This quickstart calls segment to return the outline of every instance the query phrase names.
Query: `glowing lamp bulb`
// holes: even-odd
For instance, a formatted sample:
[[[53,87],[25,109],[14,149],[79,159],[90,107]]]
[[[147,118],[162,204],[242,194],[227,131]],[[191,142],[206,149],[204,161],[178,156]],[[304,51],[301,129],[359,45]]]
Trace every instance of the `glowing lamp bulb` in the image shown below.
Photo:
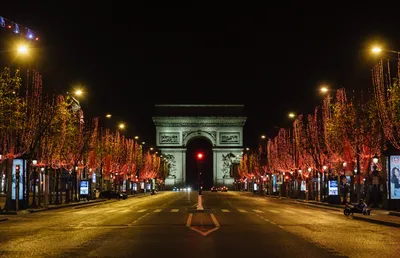
[[[203,154],[201,153],[199,153],[198,152],[197,157],[199,160],[203,159]]]
[[[27,46],[23,45],[22,45],[18,47],[18,53],[22,54],[26,54],[28,51],[28,50]]]

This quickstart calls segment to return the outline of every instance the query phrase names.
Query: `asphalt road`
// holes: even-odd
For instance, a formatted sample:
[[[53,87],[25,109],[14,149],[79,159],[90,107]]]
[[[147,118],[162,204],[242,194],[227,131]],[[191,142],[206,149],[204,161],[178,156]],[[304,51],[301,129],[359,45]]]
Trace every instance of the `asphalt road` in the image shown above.
[[[15,216],[10,216],[8,221],[0,222],[0,257],[178,257],[208,257],[375,257],[400,257],[400,229],[372,224],[347,218],[340,212],[304,206],[279,200],[256,197],[249,194],[233,192],[219,193],[204,192],[203,213],[197,210],[197,192],[164,192],[156,195],[110,202],[90,207],[69,208]]]

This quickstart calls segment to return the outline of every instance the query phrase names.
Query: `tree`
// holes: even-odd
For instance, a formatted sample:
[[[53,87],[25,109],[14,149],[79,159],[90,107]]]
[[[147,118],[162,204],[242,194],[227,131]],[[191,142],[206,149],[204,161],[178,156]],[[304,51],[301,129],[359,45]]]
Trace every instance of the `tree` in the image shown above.
[[[12,72],[9,68],[5,68],[0,73],[0,153],[2,157],[0,160],[0,169],[3,165],[6,172],[7,186],[7,195],[5,209],[11,209],[12,179],[12,169],[13,159],[17,156],[16,149],[16,145],[19,140],[17,137],[25,116],[24,111],[25,110],[24,106],[25,104],[20,96],[19,92],[21,87],[21,80],[19,70]]]

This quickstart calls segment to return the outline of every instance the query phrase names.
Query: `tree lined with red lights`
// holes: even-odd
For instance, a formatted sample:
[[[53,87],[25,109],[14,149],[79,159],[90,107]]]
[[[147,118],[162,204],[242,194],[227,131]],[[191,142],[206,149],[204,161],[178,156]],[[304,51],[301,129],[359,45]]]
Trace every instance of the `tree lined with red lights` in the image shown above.
[[[6,67],[0,74],[0,170],[6,174],[8,189],[11,189],[11,166],[2,166],[7,163],[11,164],[12,160],[23,155],[28,157],[26,188],[30,189],[36,182],[36,173],[32,176],[31,170],[32,160],[38,160],[38,166],[48,173],[51,179],[50,192],[56,192],[56,202],[58,202],[61,189],[61,171],[69,171],[72,178],[71,191],[70,195],[77,199],[78,194],[77,183],[80,178],[92,176],[95,171],[100,171],[102,180],[108,181],[115,179],[114,183],[120,184],[126,180],[144,181],[150,178],[158,178],[162,180],[168,173],[169,168],[158,156],[147,151],[143,153],[143,146],[133,139],[129,139],[117,132],[99,128],[97,119],[85,119],[82,110],[76,107],[76,100],[69,95],[46,96],[42,91],[42,77],[36,70],[29,71],[25,91],[21,92],[22,88],[19,71],[13,72]],[[8,191],[7,200],[11,199],[11,191]],[[118,178],[111,178],[111,175],[119,175]],[[29,195],[29,189],[25,194]]]

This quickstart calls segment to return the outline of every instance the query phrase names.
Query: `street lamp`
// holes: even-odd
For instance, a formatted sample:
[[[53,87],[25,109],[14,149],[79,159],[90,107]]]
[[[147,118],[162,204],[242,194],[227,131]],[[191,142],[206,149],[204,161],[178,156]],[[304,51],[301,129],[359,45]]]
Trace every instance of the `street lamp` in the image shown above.
[[[37,208],[36,197],[36,189],[37,173],[37,162],[38,162],[35,158],[33,161],[32,159],[33,171],[33,177],[34,175],[33,182],[33,195],[32,208]]]
[[[120,123],[118,127],[120,128],[118,129],[125,129],[125,124],[124,123]]]
[[[379,158],[378,158],[377,154],[375,154],[372,160],[375,165],[379,162]]]
[[[382,49],[382,48],[378,46],[374,46],[371,48],[371,52],[374,54],[380,54],[382,52],[389,52],[393,53],[400,54],[400,52],[398,51],[386,49]]]
[[[110,114],[106,114],[106,118],[111,118],[113,116]]]
[[[134,139],[137,140],[139,139],[139,136],[135,136]]]
[[[77,96],[81,96],[83,93],[84,92],[80,89],[76,89],[78,90],[75,90],[74,94]]]
[[[382,49],[380,47],[376,46],[374,46],[371,50],[371,52],[376,54],[382,52]]]
[[[295,119],[295,113],[292,113],[292,112],[288,114],[289,118],[293,119],[294,117]]]
[[[266,136],[265,135],[261,135],[261,139],[266,139]]]
[[[22,44],[18,46],[17,49],[18,54],[24,55],[28,54],[29,50],[27,46],[27,45]]]
[[[320,89],[321,93],[327,93],[329,91],[328,87],[324,86],[323,85]]]

